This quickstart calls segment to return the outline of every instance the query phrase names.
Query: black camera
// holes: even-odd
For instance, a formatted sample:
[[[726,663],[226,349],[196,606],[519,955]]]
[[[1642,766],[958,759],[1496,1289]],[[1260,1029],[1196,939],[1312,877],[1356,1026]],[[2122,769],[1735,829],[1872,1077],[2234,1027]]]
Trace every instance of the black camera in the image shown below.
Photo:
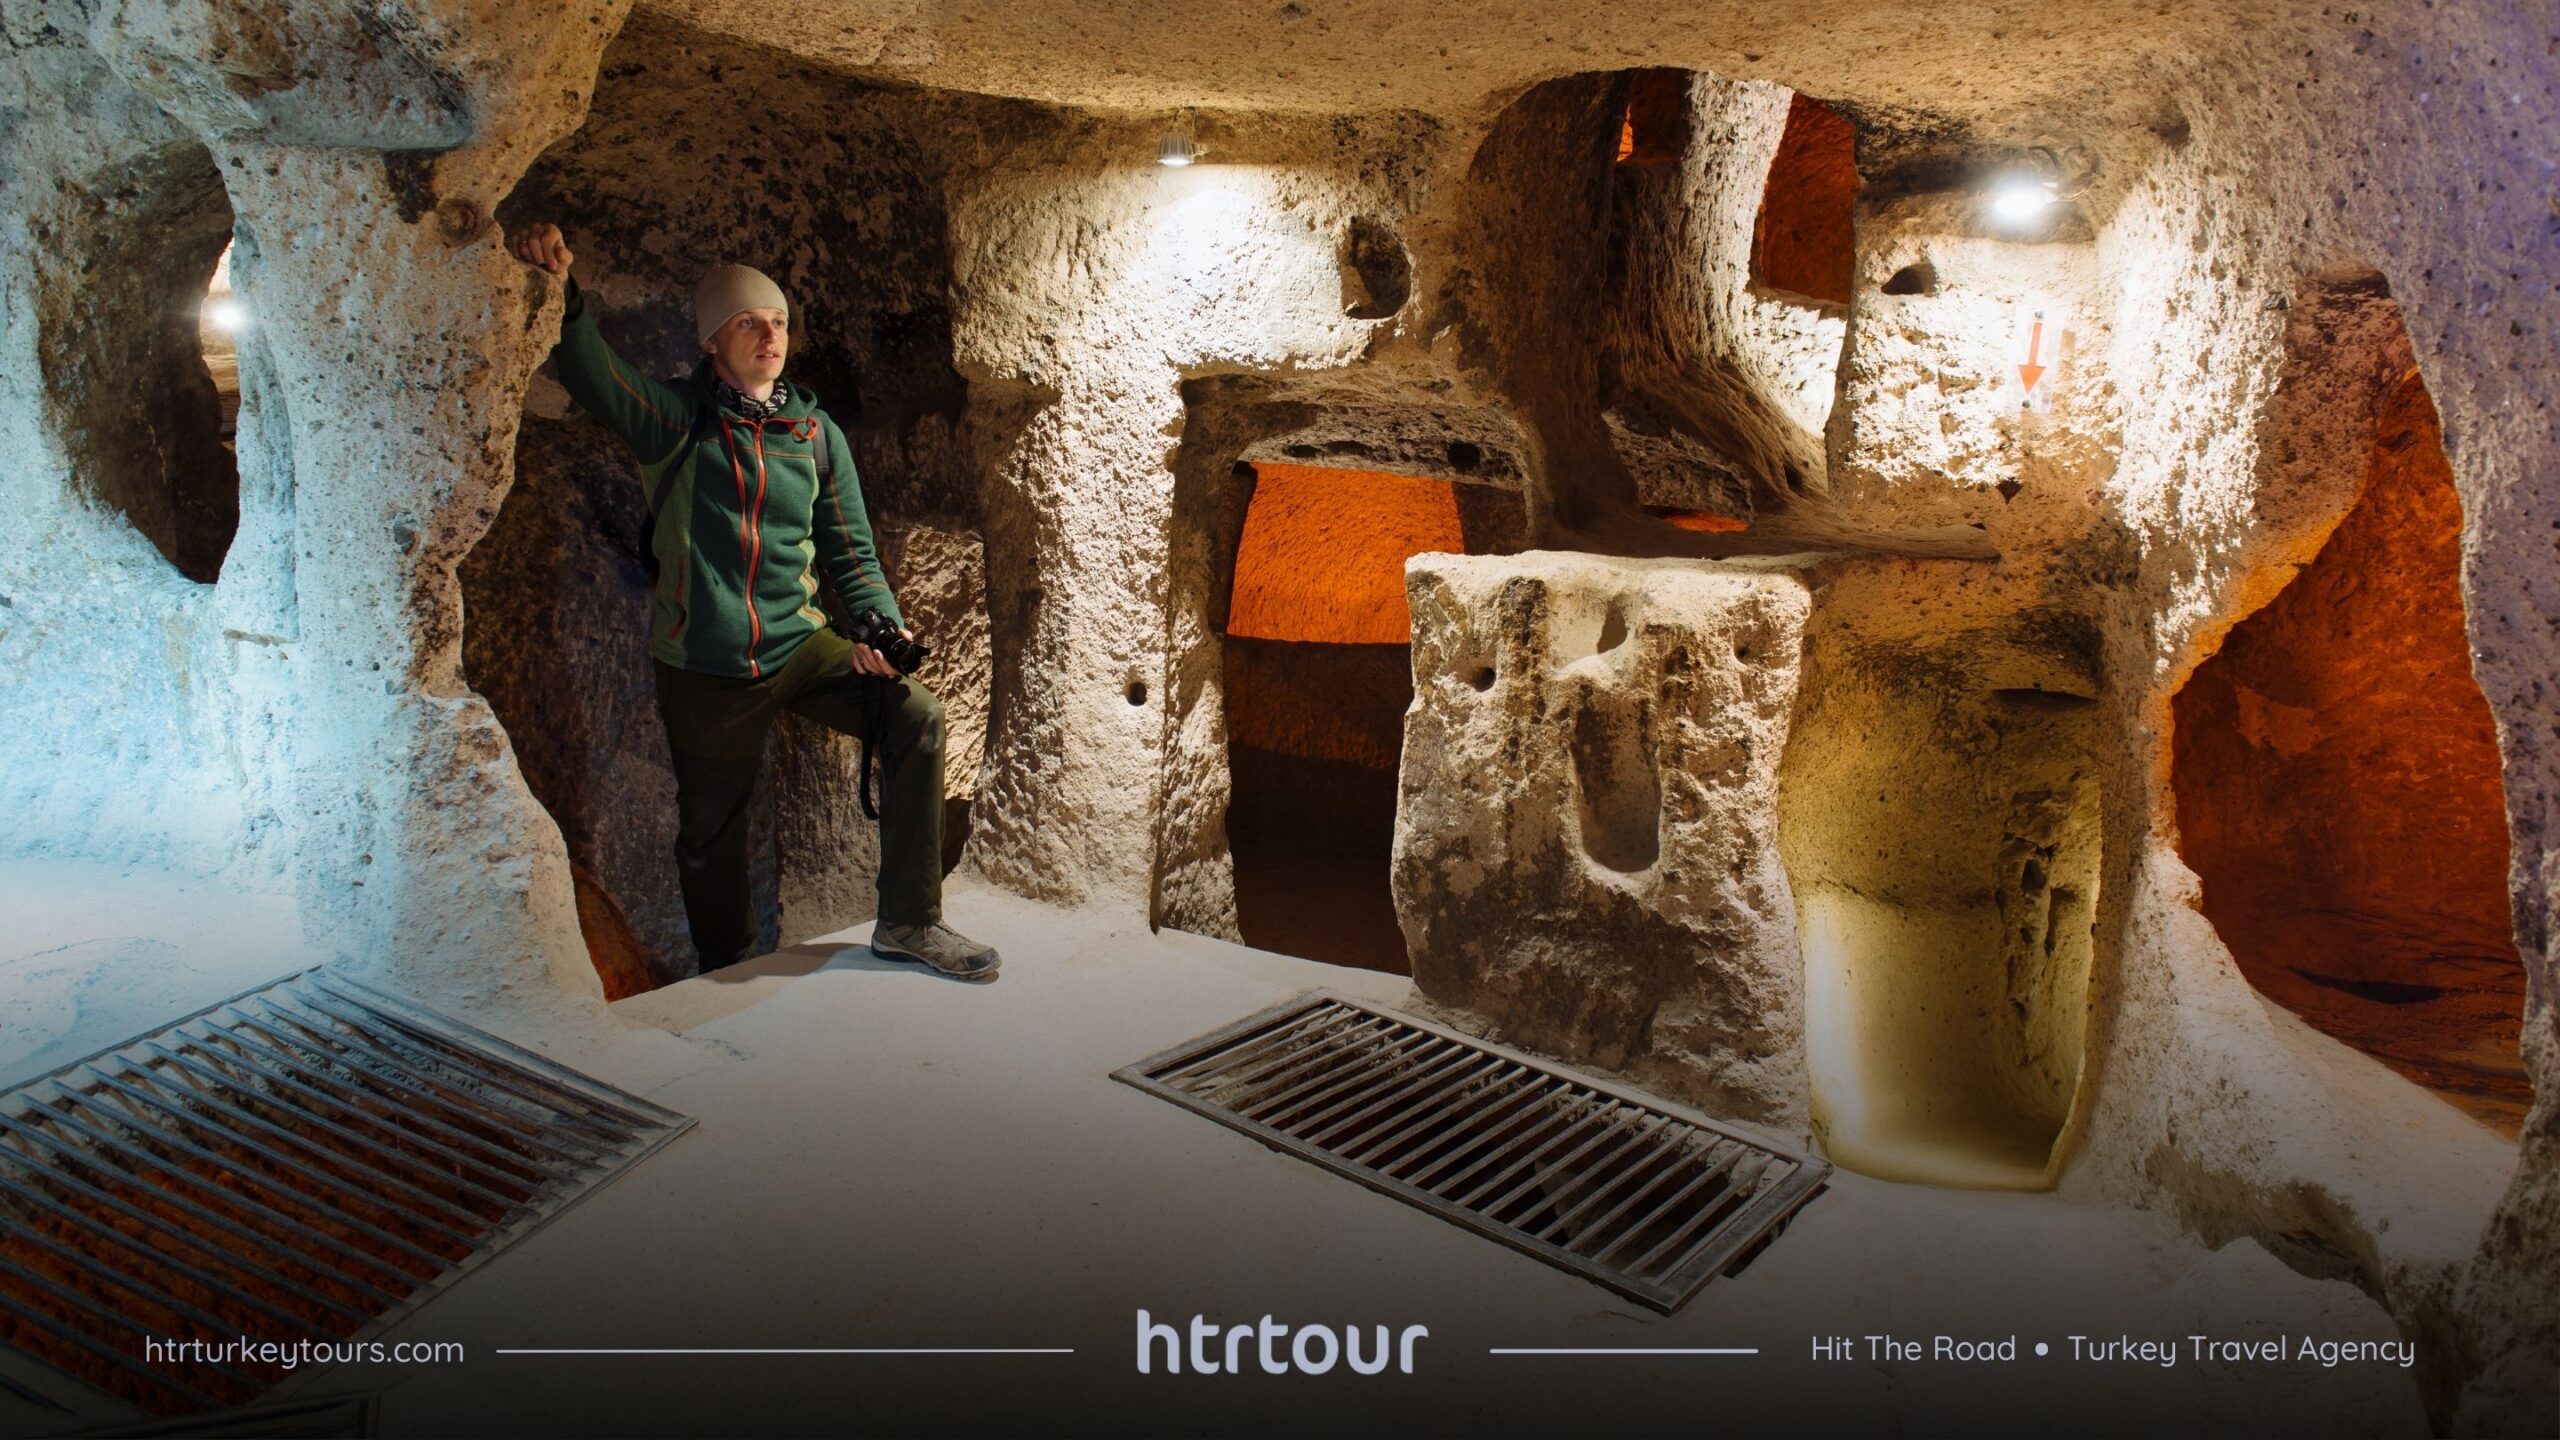
[[[902,675],[911,674],[922,665],[930,653],[930,647],[923,642],[902,635],[897,625],[877,608],[865,610],[853,619],[849,627],[849,638],[859,645],[867,645],[889,662]]]

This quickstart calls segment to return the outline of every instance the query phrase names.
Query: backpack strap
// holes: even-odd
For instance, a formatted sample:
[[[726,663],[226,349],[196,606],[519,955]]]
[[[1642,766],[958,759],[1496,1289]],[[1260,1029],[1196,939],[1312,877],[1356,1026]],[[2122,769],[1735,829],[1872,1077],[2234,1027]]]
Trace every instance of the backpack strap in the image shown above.
[[[860,759],[856,793],[860,808],[865,817],[876,822],[881,818],[875,798],[875,752],[880,742],[886,690],[891,682],[876,681],[862,687],[865,697],[865,727],[858,736]]]
[[[661,566],[656,553],[656,528],[659,517],[666,506],[677,478],[690,465],[718,414],[716,405],[706,400],[685,438],[668,458],[652,487],[639,535],[640,559],[644,574],[653,589],[660,578]]]
[[[661,472],[650,498],[649,515],[652,520],[664,509],[677,478],[690,463],[708,434],[710,423],[717,418],[717,404],[706,401],[697,415],[695,423]]]
[[[818,432],[815,438],[814,452],[816,472],[821,485],[833,484],[831,437],[839,433],[830,417],[820,408],[810,412],[818,422]]]

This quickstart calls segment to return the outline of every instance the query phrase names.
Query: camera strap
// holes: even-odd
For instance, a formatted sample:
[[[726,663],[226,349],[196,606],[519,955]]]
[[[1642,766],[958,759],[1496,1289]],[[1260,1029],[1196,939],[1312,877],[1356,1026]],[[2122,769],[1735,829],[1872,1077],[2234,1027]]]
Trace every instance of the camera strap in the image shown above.
[[[857,798],[864,816],[876,823],[880,817],[874,797],[875,749],[878,741],[884,700],[883,689],[889,683],[870,676],[874,683],[867,686],[867,724],[858,739],[860,748],[860,767],[857,785]]]

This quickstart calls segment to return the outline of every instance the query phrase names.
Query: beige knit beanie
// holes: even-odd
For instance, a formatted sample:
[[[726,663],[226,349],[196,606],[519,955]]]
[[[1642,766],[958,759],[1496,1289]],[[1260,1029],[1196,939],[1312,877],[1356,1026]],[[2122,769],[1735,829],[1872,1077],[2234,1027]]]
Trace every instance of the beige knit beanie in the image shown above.
[[[702,276],[693,299],[699,340],[706,341],[731,318],[744,310],[766,308],[783,310],[787,320],[789,305],[780,287],[762,272],[735,264],[715,266]]]

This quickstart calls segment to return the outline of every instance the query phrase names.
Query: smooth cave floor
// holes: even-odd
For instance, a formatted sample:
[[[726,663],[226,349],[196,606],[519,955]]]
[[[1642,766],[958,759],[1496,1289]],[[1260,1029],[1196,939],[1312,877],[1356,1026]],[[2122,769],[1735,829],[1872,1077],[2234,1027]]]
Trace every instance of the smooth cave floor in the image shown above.
[[[2426,1434],[2411,1373],[2390,1365],[2193,1361],[2185,1337],[2396,1339],[2388,1317],[2356,1288],[2296,1275],[2251,1242],[2209,1252],[2163,1217],[2052,1198],[1893,1184],[1843,1172],[1751,1266],[1668,1318],[1110,1080],[1111,1070],[1313,986],[1395,1004],[1407,981],[1074,914],[977,888],[953,894],[953,920],[1005,949],[1005,978],[976,988],[871,959],[857,929],[612,1007],[627,1028],[584,1038],[585,1068],[699,1119],[692,1132],[461,1281],[383,1338],[465,1344],[457,1364],[305,1369],[288,1394],[379,1391],[381,1433],[400,1436],[1056,1433],[1355,1434]],[[1164,1320],[1427,1326],[1413,1375],[1263,1375],[1217,1375],[1136,1373],[1136,1312]],[[1974,1363],[1869,1359],[1867,1336],[1940,1336],[2017,1342],[2018,1360]],[[502,1349],[846,1349],[1061,1349],[1068,1354],[504,1355]],[[2071,1361],[2072,1336],[2172,1343],[2176,1363]],[[1496,1348],[1738,1347],[1754,1355],[1494,1355]],[[1821,1336],[1849,1337],[1855,1358],[1815,1360]],[[37,1433],[28,1412],[8,1407],[0,1431]],[[0,880],[13,912],[31,891]]]

